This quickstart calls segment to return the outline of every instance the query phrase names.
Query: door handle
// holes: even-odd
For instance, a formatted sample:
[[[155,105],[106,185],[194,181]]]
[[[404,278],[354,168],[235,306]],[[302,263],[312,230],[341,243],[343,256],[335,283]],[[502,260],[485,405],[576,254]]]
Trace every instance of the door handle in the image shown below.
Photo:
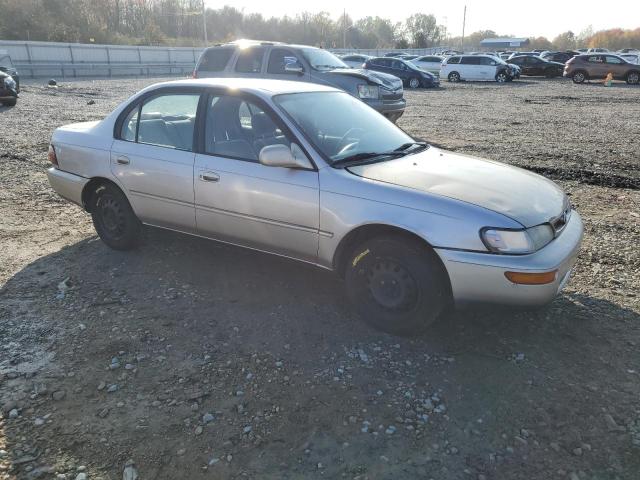
[[[219,175],[215,173],[211,172],[201,172],[199,176],[200,180],[207,182],[218,182],[220,179]]]
[[[124,156],[118,156],[116,159],[117,164],[126,165],[130,164],[130,161],[128,157]]]

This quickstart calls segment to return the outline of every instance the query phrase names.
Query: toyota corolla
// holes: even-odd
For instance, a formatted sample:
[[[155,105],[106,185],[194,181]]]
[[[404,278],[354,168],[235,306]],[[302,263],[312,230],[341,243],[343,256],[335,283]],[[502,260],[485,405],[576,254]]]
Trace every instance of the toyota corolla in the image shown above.
[[[299,260],[333,271],[344,279],[346,295],[364,319],[383,330],[399,333],[417,332],[433,322],[451,303],[487,302],[525,306],[542,305],[551,301],[566,284],[577,256],[583,233],[582,221],[563,191],[551,181],[530,172],[497,162],[449,152],[416,140],[367,105],[335,88],[307,83],[273,80],[227,78],[177,81],[149,86],[124,103],[103,120],[64,126],[54,132],[49,150],[51,186],[63,197],[82,206],[90,214],[99,237],[112,249],[131,249],[137,245],[144,225],[161,227]]]

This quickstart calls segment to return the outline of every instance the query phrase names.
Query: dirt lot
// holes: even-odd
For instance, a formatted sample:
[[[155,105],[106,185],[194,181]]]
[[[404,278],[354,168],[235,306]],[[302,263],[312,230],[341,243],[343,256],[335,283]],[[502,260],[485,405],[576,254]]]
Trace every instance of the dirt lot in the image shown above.
[[[140,479],[265,478],[638,480],[640,473],[640,172],[639,149],[640,89],[618,84],[612,88],[553,80],[527,80],[511,84],[446,84],[437,91],[407,92],[409,107],[399,124],[412,133],[442,146],[531,168],[560,181],[585,219],[586,237],[575,275],[564,293],[548,308],[532,312],[489,309],[460,311],[446,318],[421,338],[397,338],[372,330],[350,313],[340,281],[329,274],[294,262],[162,231],[150,230],[143,248],[127,253],[111,251],[97,239],[86,213],[54,196],[45,178],[46,152],[52,129],[66,123],[100,118],[150,79],[64,83],[55,90],[27,83],[17,107],[0,111],[0,479],[120,479],[128,460],[134,461]],[[123,478],[133,479],[131,466]]]

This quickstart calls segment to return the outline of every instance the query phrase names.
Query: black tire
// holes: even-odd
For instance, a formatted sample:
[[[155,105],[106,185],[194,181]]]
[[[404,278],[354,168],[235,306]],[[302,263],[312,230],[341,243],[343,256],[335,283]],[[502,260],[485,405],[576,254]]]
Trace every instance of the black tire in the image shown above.
[[[421,85],[420,79],[416,77],[411,77],[408,82],[408,86],[413,89],[416,89],[420,87]]]
[[[626,80],[627,84],[633,85],[637,85],[640,81],[640,72],[636,71],[632,71],[627,74]]]
[[[11,99],[9,99],[2,101],[3,105],[8,106],[15,106],[17,103],[17,99],[15,98]]]
[[[391,333],[404,335],[419,333],[435,321],[450,303],[448,277],[437,255],[425,244],[397,235],[385,235],[366,240],[353,250],[346,260],[345,275],[347,294],[354,308],[363,319],[378,329]]]
[[[578,70],[572,74],[572,81],[577,84],[585,83],[583,82],[587,79],[587,73],[581,70]]]
[[[129,250],[134,248],[139,244],[142,228],[141,223],[134,213],[128,200],[122,191],[113,184],[102,184],[96,188],[92,195],[89,207],[95,229],[102,241],[110,247],[117,250]]]
[[[454,71],[455,72],[451,72],[448,76],[448,81],[454,83],[455,83],[459,82],[461,78],[460,77],[459,73]]]
[[[496,82],[500,83],[504,83],[508,81],[509,77],[508,73],[504,71],[501,71],[497,73],[495,77]]]

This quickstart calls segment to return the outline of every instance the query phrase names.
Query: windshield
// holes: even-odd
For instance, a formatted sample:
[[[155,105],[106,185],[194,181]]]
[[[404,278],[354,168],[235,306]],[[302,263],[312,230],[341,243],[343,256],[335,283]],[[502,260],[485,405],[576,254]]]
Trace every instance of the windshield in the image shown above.
[[[302,53],[304,57],[309,63],[313,69],[323,71],[339,69],[351,68],[340,59],[330,52],[321,49],[311,48],[303,48]]]
[[[332,164],[347,159],[355,159],[370,160],[373,156],[402,149],[403,153],[408,153],[414,150],[412,145],[419,145],[408,135],[380,114],[359,100],[344,92],[312,92],[277,95],[273,98],[280,107],[306,135],[313,145]]]

